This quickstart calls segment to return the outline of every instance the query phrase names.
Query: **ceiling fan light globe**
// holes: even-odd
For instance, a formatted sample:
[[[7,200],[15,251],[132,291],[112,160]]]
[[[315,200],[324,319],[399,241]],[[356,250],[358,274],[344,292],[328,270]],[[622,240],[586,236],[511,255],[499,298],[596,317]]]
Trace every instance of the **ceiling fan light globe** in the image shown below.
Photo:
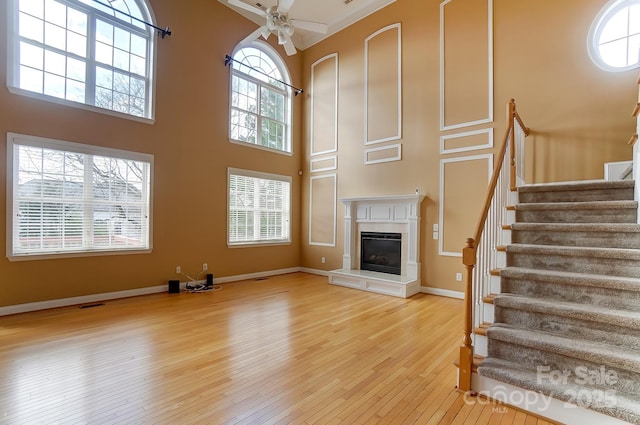
[[[293,35],[294,31],[294,26],[289,23],[290,22],[284,22],[282,26],[282,30],[288,34],[289,36]]]

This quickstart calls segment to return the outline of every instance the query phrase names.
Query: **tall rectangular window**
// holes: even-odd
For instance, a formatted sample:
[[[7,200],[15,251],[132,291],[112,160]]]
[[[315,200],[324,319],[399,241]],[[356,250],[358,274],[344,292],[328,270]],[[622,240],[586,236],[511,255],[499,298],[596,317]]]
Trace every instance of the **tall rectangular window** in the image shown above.
[[[9,133],[7,142],[8,170],[7,188],[9,203],[7,207],[7,227],[10,231],[7,240],[7,257],[12,260],[55,255],[84,255],[91,253],[146,251],[151,250],[151,183],[153,159],[151,155]]]
[[[269,243],[290,243],[290,217],[291,177],[282,176],[230,168],[228,174],[228,245],[239,245]]]

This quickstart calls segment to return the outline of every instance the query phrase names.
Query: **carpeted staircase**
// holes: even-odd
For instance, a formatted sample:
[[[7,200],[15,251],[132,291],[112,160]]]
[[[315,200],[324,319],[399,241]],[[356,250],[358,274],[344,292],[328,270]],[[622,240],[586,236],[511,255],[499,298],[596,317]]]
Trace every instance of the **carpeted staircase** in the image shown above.
[[[507,267],[500,271],[501,293],[494,297],[495,321],[487,330],[488,354],[478,369],[479,375],[537,392],[635,424],[640,424],[640,225],[636,224],[637,204],[633,199],[634,181],[597,181],[592,182],[534,185],[519,188],[519,203],[516,207],[516,223],[511,226],[512,242],[506,249]]]

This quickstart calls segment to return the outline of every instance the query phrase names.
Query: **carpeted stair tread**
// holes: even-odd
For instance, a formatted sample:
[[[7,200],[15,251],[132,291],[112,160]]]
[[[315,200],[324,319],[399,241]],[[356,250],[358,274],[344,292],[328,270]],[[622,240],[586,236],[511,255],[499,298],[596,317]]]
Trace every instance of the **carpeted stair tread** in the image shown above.
[[[515,223],[511,225],[511,230],[568,232],[605,232],[640,233],[640,224],[628,223],[568,223],[561,222],[557,223]]]
[[[528,222],[524,223],[516,223],[511,225],[511,243],[542,245],[573,246],[585,246],[635,249],[640,246],[640,225],[633,223],[612,223],[608,222],[592,223],[548,222],[543,223]]]
[[[530,192],[564,191],[587,190],[595,190],[627,188],[634,188],[635,186],[634,181],[620,181],[598,180],[591,180],[587,181],[561,182],[530,184],[519,187],[518,190],[523,193]]]
[[[640,278],[624,277],[561,271],[535,269],[516,267],[508,267],[500,270],[500,276],[509,279],[534,279],[539,281],[575,285],[588,286],[629,291],[640,292]]]
[[[521,364],[497,358],[485,358],[478,368],[478,374],[490,378],[532,391],[539,392],[557,399],[575,404],[584,403],[588,408],[631,423],[640,424],[640,399],[638,395],[620,393],[608,389],[606,385],[594,385],[585,390],[585,386],[576,384],[577,376],[568,377],[567,382],[561,386],[551,379],[541,379],[537,370],[524,369]],[[582,394],[588,396],[577,400],[577,396]]]
[[[568,246],[538,245],[528,244],[512,244],[505,247],[508,254],[522,253],[536,255],[552,255],[578,257],[589,257],[606,258],[620,260],[640,260],[640,250],[635,249],[619,248],[586,247]]]
[[[550,352],[598,364],[604,364],[636,373],[640,373],[640,357],[637,350],[617,346],[613,347],[604,343],[565,337],[551,334],[547,332],[517,328],[501,323],[496,323],[487,330],[488,337],[495,340],[532,348],[536,350]]]
[[[628,200],[614,200],[612,201],[597,201],[575,202],[546,202],[524,203],[519,203],[515,205],[516,211],[529,211],[552,210],[587,210],[585,209],[598,210],[625,209],[637,209],[638,201]]]
[[[621,328],[640,328],[640,312],[620,310],[590,305],[584,305],[577,303],[553,300],[525,297],[512,294],[497,294],[494,299],[494,304],[498,307],[502,307],[568,317],[581,320],[595,322],[617,325]],[[624,329],[619,330],[624,333]]]

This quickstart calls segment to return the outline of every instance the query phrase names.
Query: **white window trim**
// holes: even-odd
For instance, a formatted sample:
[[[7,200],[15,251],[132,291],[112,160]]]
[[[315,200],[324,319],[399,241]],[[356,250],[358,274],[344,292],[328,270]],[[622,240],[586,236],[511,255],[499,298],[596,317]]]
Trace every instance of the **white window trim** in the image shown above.
[[[230,210],[231,198],[229,187],[229,183],[231,175],[238,175],[269,180],[275,180],[289,183],[289,207],[287,239],[283,240],[252,241],[240,242],[231,242],[229,239],[229,223],[227,219],[227,247],[232,248],[252,247],[261,246],[268,246],[291,245],[291,221],[292,217],[291,213],[292,203],[292,178],[289,176],[279,175],[243,169],[229,167],[227,175],[227,217]]]
[[[294,152],[293,145],[292,127],[293,107],[293,94],[290,86],[285,86],[286,100],[286,109],[285,113],[286,117],[286,144],[289,150],[281,150],[268,147],[258,144],[245,142],[231,138],[230,130],[232,109],[231,102],[233,90],[232,83],[232,79],[235,72],[254,82],[255,78],[235,70],[230,65],[229,90],[229,97],[228,134],[228,138],[230,143],[252,148],[293,157]],[[288,84],[292,84],[287,66],[275,49],[267,43],[257,40],[238,44],[230,56],[234,58],[236,53],[243,48],[252,47],[265,52],[274,62],[281,72],[283,81]],[[262,84],[262,80],[257,83]]]
[[[640,68],[640,62],[635,64],[623,67],[616,67],[606,64],[602,59],[599,52],[598,38],[606,20],[614,15],[621,9],[625,7],[630,3],[634,3],[637,1],[631,0],[610,0],[600,11],[592,23],[587,38],[587,45],[588,53],[592,61],[600,68],[609,72],[623,72]]]
[[[6,257],[11,261],[39,260],[48,259],[116,255],[147,254],[152,252],[153,248],[153,193],[154,155],[102,147],[14,133],[7,133],[7,155],[6,220]],[[148,248],[144,249],[135,248],[129,249],[115,249],[111,248],[68,252],[59,252],[27,254],[13,254],[13,239],[14,197],[14,147],[16,145],[42,147],[86,154],[147,162],[150,164],[149,176],[148,213]]]
[[[7,78],[6,83],[8,91],[13,94],[79,109],[144,123],[149,124],[155,124],[155,110],[156,88],[155,80],[157,61],[157,46],[156,37],[152,35],[148,40],[149,44],[149,52],[151,59],[149,63],[148,78],[149,82],[148,93],[148,97],[149,117],[142,117],[128,114],[84,103],[71,101],[48,95],[42,93],[38,93],[16,87],[14,84],[19,67],[17,43],[18,33],[15,18],[17,15],[17,11],[15,7],[18,0],[7,0],[7,21],[6,25],[7,43]],[[156,21],[152,10],[145,0],[140,0],[139,4],[142,10],[151,19],[151,23]]]

